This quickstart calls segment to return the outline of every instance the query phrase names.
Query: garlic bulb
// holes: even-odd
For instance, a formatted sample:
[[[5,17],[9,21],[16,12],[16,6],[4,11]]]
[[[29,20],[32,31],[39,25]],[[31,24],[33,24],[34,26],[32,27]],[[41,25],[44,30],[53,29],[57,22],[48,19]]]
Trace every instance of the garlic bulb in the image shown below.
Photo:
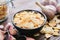
[[[41,3],[37,2],[36,1],[36,5],[37,5],[41,8],[43,13],[47,16],[48,20],[50,20],[54,18],[56,12],[56,8],[53,6],[52,5],[48,6],[43,6]],[[53,7],[53,8],[52,9],[52,7]],[[53,11],[53,9],[54,9],[54,10]]]

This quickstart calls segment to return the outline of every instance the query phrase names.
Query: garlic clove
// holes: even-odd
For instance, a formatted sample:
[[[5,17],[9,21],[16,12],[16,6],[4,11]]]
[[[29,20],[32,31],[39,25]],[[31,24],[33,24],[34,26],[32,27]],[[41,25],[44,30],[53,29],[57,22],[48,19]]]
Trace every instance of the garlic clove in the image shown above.
[[[47,16],[48,20],[52,20],[54,17],[56,12],[56,8],[55,10],[50,9],[52,8],[47,8],[40,3],[39,2],[35,2],[37,3],[35,4],[41,8],[43,13]],[[50,7],[50,6],[49,5],[49,7]],[[55,8],[55,7],[54,6],[54,8]]]

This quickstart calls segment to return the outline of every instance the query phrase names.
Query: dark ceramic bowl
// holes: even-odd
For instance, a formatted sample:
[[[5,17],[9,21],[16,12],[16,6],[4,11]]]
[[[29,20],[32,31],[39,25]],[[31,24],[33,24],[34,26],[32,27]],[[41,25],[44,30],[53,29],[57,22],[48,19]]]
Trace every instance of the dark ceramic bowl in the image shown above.
[[[47,20],[47,18],[45,14],[40,12],[36,10],[24,10],[17,12],[13,17],[14,20],[14,16],[18,13],[25,11],[30,11],[28,12],[32,11],[31,12],[33,11],[37,13],[39,13],[45,18],[44,22],[40,27],[33,29],[25,29],[17,27],[13,21],[12,19],[12,22],[15,27],[19,32],[21,35],[31,36],[34,35],[34,34],[39,32],[43,27]],[[17,19],[17,21],[18,21],[18,20]]]

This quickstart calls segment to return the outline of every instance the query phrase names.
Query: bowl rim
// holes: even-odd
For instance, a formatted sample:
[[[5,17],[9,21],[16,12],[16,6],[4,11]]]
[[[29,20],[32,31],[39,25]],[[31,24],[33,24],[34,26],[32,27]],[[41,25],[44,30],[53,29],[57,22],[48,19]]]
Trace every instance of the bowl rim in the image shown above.
[[[27,10],[22,10],[15,13],[12,18],[12,24],[18,28],[25,30],[32,30],[37,29],[45,25],[45,24],[47,20],[47,16],[42,12],[36,10],[26,9]],[[23,12],[24,11],[33,11],[39,13],[44,16],[45,20],[44,19],[44,23],[41,23],[43,24],[39,27],[31,29],[26,29],[18,27],[17,27],[13,21],[14,20],[14,16],[18,13]]]

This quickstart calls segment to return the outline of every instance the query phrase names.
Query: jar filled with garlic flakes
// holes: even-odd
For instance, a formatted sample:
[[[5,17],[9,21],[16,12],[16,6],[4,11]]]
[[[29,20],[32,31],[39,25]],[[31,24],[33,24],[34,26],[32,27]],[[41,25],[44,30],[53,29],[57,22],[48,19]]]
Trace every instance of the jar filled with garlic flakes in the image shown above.
[[[6,0],[0,0],[0,22],[4,21],[5,19],[6,21],[7,15],[7,9],[8,9]]]

